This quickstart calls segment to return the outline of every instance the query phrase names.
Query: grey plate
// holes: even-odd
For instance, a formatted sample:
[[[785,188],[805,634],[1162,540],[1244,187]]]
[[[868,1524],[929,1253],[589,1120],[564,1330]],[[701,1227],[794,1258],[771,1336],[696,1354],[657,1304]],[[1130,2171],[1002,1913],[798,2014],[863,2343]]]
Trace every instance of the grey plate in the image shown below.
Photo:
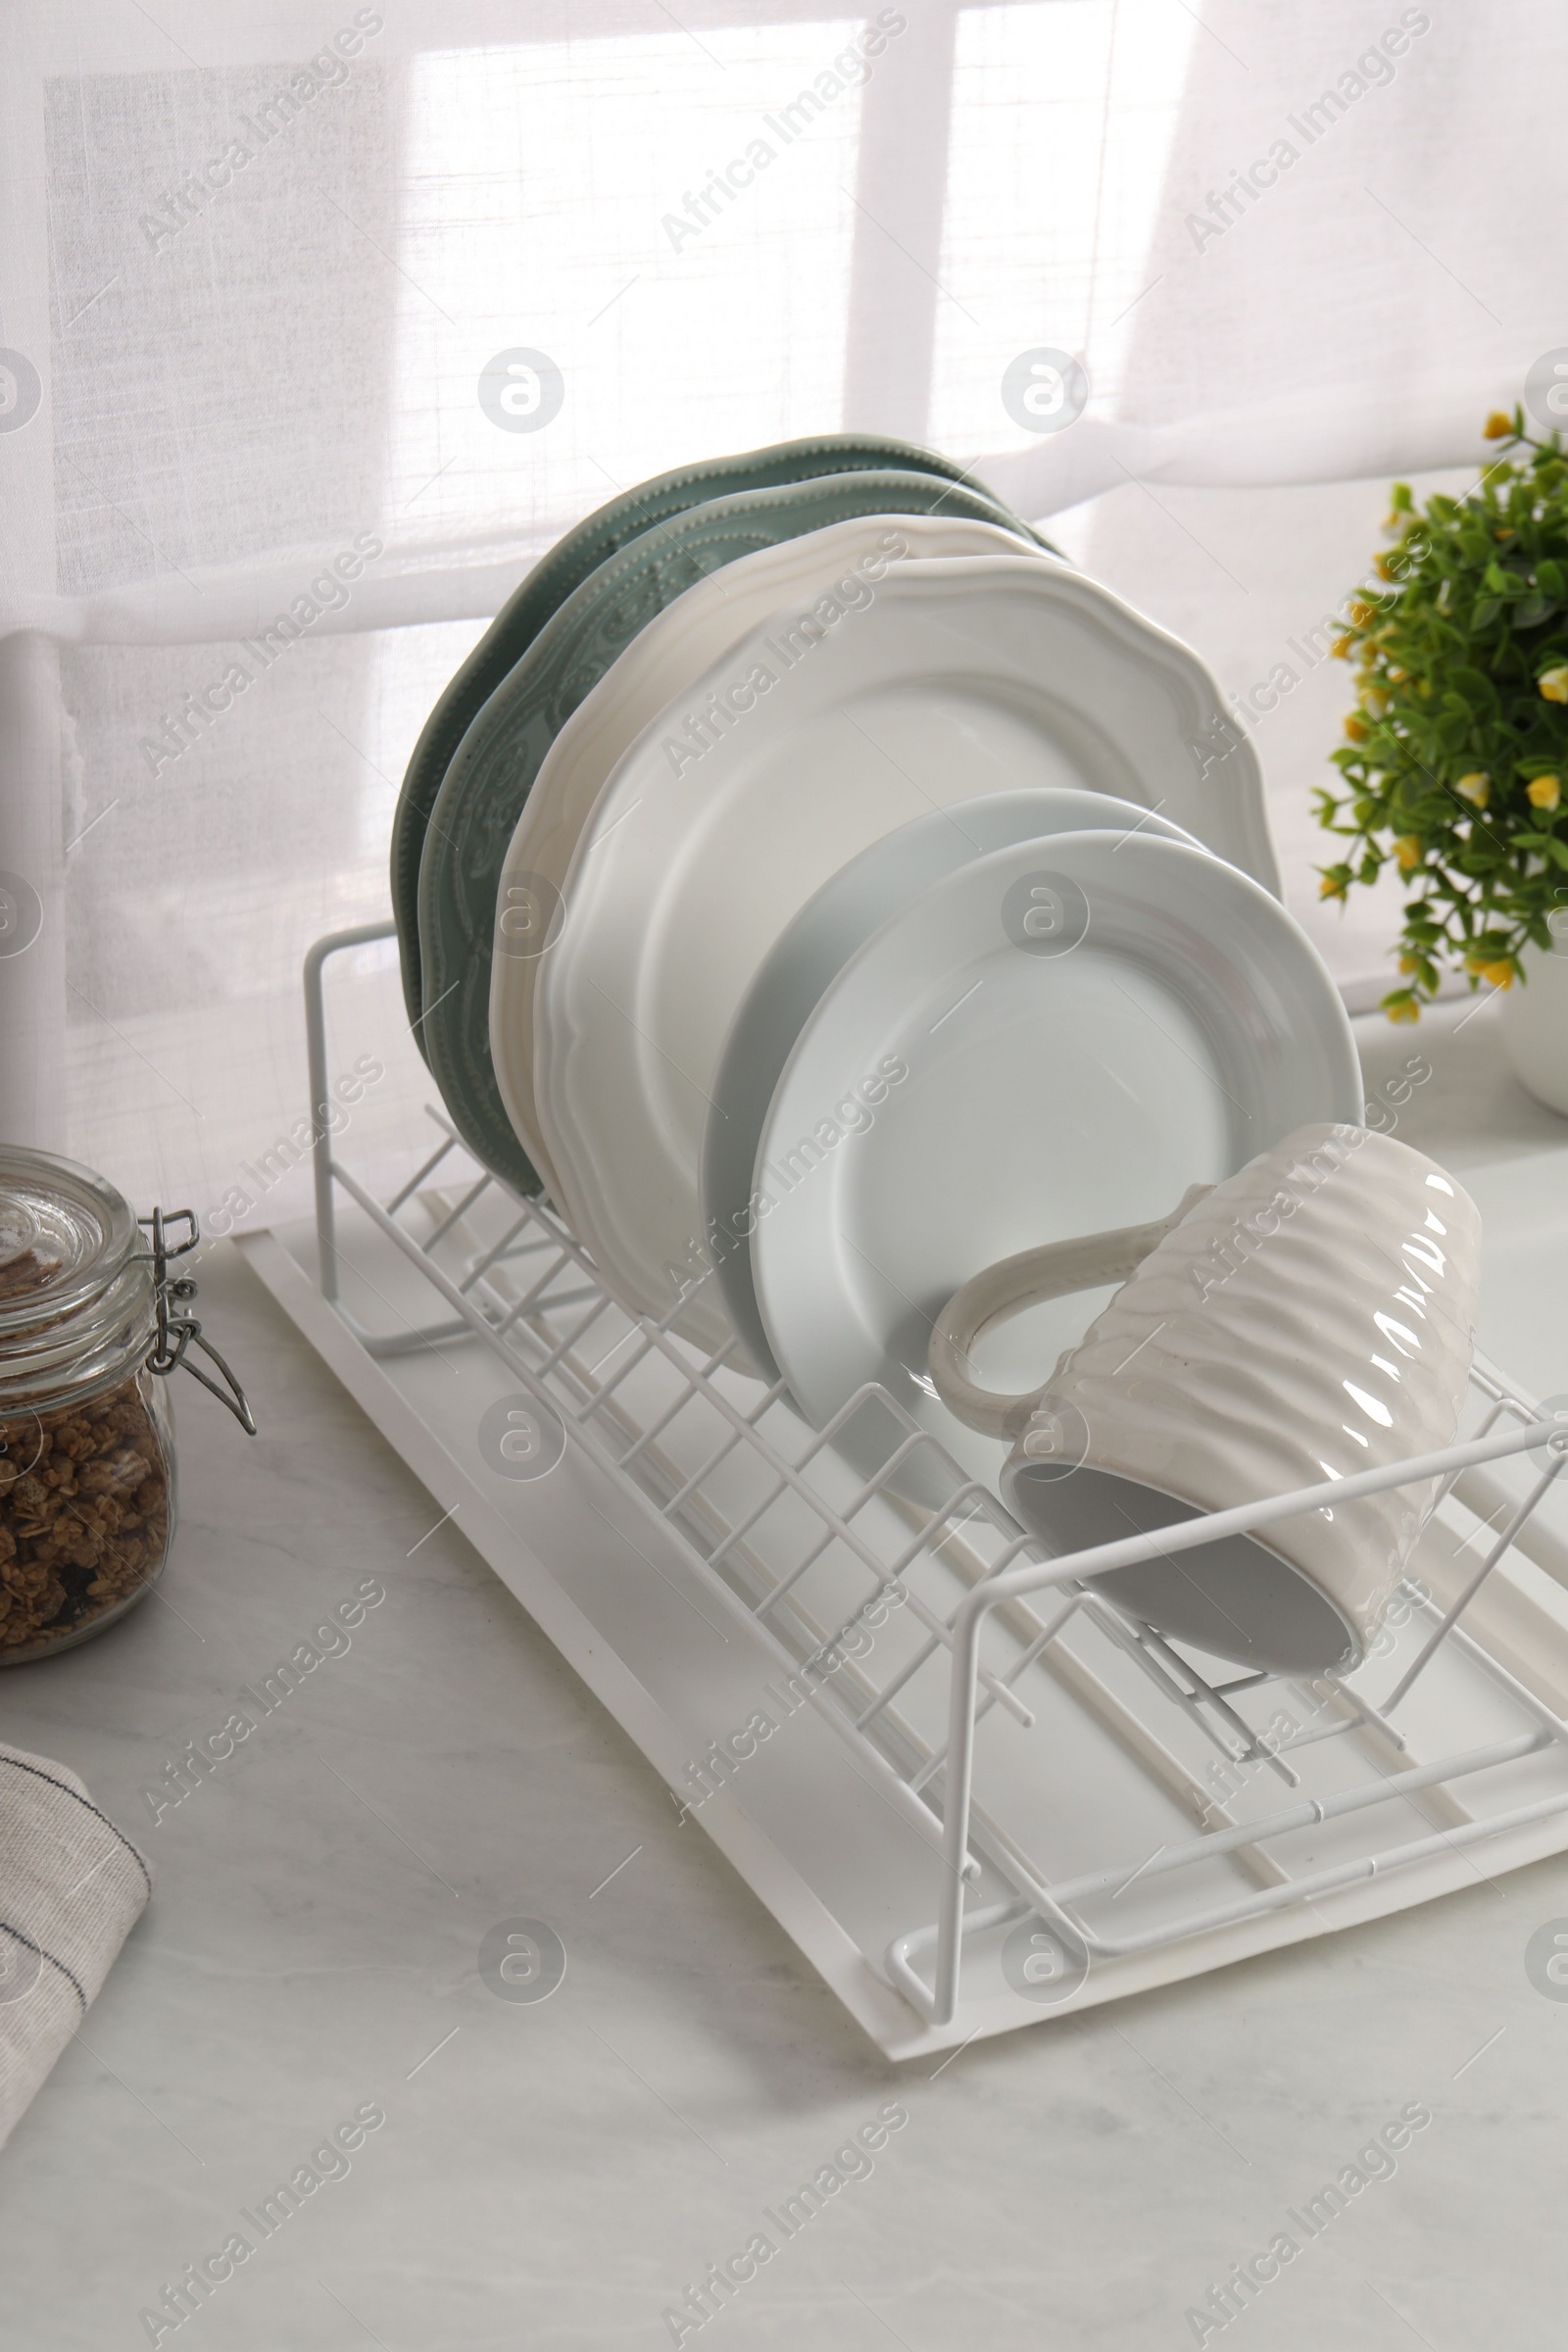
[[[696,581],[745,555],[855,515],[937,513],[1021,529],[1014,516],[979,492],[931,473],[867,470],[735,494],[676,515],[618,551],[564,602],[473,719],[452,760],[430,811],[419,866],[417,907],[423,1008],[416,1030],[456,1128],[483,1164],[523,1193],[537,1193],[541,1182],[506,1115],[489,1052],[489,1001],[495,909],[500,870],[523,804],[555,736],[641,627]]]
[[[931,1330],[955,1292],[983,1268],[1041,1244],[1166,1216],[1191,1184],[1222,1179],[1298,1127],[1357,1119],[1364,1103],[1354,1039],[1339,994],[1310,940],[1267,890],[1220,856],[1139,829],[1121,837],[1091,829],[1054,837],[1043,851],[1028,840],[969,860],[894,912],[835,977],[801,1030],[767,1110],[754,1182],[773,1197],[753,1240],[753,1279],[774,1355],[804,1415],[819,1430],[869,1382],[881,1383],[973,1478],[995,1491],[1007,1444],[964,1427],[935,1396],[924,1368]],[[1102,1290],[1049,1301],[1003,1323],[988,1347],[983,1378],[1008,1395],[1037,1390],[1064,1347],[1075,1346],[1107,1295]],[[798,1151],[849,1072],[879,1069],[882,1057],[904,1062],[903,1078],[844,1150]],[[1024,936],[1023,906],[1049,881],[1056,911],[1080,918],[1059,935]],[[934,1491],[936,1459],[926,1448],[894,1476],[917,1499]],[[840,1435],[834,1444],[856,1460],[861,1441]]]
[[[404,989],[411,1024],[417,1024],[422,1005],[417,910],[418,874],[429,817],[451,759],[473,718],[559,608],[608,559],[665,520],[704,503],[745,491],[866,469],[920,473],[955,481],[965,479],[963,468],[932,452],[880,436],[826,435],[793,441],[672,470],[612,499],[574,526],[525,577],[453,677],[430,713],[410,760],[394,818],[391,846],[391,896],[398,931]]]
[[[1135,829],[1200,848],[1182,828],[1128,802],[1086,790],[1043,787],[980,797],[915,819],[867,847],[818,890],[781,935],[754,981],[729,1032],[712,1089],[712,1106],[705,1122],[702,1175],[703,1230],[729,1317],[756,1366],[771,1381],[781,1377],[763,1325],[753,1277],[748,1222],[760,1145],[774,1092],[801,1030],[841,970],[890,916],[942,877],[991,852],[1022,841],[1074,831]]]

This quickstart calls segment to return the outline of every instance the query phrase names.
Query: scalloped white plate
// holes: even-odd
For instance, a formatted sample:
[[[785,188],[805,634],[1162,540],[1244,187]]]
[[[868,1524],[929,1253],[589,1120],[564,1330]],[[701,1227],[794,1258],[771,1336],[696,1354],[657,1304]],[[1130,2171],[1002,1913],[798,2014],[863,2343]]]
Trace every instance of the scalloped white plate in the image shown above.
[[[513,834],[499,879],[489,1019],[492,1063],[508,1116],[553,1198],[561,1199],[534,1108],[533,1067],[534,1001],[540,959],[508,935],[521,906],[527,940],[543,917],[547,933],[576,846],[612,770],[645,726],[743,635],[795,597],[808,609],[822,590],[871,560],[934,560],[1004,552],[1024,554],[1030,561],[1060,561],[995,526],[958,516],[889,515],[854,517],[738,559],[695,584],[643,627],[562,729],[548,752]]]
[[[912,816],[1001,790],[1058,785],[1100,791],[1161,812],[1268,888],[1278,888],[1256,763],[1245,741],[1216,761],[1210,750],[1226,719],[1218,688],[1196,656],[1085,576],[1025,555],[900,564],[859,609],[843,612],[808,643],[791,612],[750,633],[644,731],[602,792],[568,871],[564,926],[536,978],[533,1102],[563,1208],[619,1298],[658,1319],[681,1304],[677,1328],[710,1348],[733,1338],[706,1252],[697,1174],[715,1069],[728,1028],[763,957],[804,902],[851,857]],[[718,709],[700,733],[689,718]]]

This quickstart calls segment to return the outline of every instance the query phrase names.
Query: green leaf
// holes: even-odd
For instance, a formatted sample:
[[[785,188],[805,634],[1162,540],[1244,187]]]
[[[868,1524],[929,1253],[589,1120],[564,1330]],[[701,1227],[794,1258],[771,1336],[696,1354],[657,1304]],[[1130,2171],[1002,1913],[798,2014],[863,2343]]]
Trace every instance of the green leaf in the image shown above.
[[[1479,669],[1461,662],[1453,666],[1449,673],[1449,680],[1452,687],[1473,710],[1486,712],[1495,708],[1497,701],[1496,691],[1491,679]]]
[[[1543,670],[1568,664],[1568,462],[1561,434],[1491,454],[1478,486],[1463,502],[1435,492],[1418,514],[1397,488],[1392,496],[1396,522],[1383,560],[1392,584],[1358,589],[1367,618],[1351,628],[1387,704],[1359,746],[1345,742],[1326,756],[1340,789],[1316,794],[1318,819],[1350,862],[1327,870],[1344,889],[1370,879],[1392,860],[1394,841],[1411,835],[1421,846],[1421,864],[1401,881],[1404,906],[1401,951],[1410,965],[1410,985],[1391,1001],[1413,1014],[1417,999],[1436,994],[1443,971],[1474,957],[1507,964],[1530,940],[1540,945],[1550,908],[1568,898],[1568,806],[1557,815],[1529,805],[1526,787],[1543,773],[1568,775],[1568,708],[1544,703],[1536,685]],[[1454,795],[1458,778],[1474,768],[1494,777],[1493,807],[1478,812]]]

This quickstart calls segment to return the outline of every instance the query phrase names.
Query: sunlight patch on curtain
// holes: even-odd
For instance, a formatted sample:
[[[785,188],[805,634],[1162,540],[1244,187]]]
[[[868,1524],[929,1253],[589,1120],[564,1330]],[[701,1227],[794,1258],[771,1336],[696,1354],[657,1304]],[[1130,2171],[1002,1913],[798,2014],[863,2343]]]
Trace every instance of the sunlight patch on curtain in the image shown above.
[[[859,101],[856,68],[843,69],[858,23],[855,19],[535,45],[427,53],[409,61],[388,504],[418,534],[449,541],[537,530],[541,543],[620,488],[674,464],[838,423],[845,344]],[[479,374],[499,353],[539,352],[562,371],[561,409],[540,430],[495,421],[479,404]],[[519,362],[514,404],[536,397]]]
[[[1004,409],[998,391],[1004,371],[1020,350],[1049,345],[1079,357],[1090,374],[1091,414],[1113,414],[1140,296],[1155,271],[1149,258],[1196,26],[1194,17],[1174,0],[1033,0],[966,11],[958,22],[931,429],[933,441],[962,457],[1024,444],[1028,437]]]

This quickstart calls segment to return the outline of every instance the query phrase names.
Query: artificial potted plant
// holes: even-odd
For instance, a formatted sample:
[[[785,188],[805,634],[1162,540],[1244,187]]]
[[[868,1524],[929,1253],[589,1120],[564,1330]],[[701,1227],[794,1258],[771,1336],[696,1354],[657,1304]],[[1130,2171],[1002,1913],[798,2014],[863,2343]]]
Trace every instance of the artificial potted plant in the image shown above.
[[[1375,560],[1376,580],[1357,595],[1335,652],[1357,661],[1358,700],[1334,758],[1346,789],[1318,793],[1320,822],[1350,845],[1342,860],[1321,869],[1323,896],[1342,899],[1394,862],[1407,887],[1398,964],[1404,983],[1382,1000],[1391,1019],[1414,1020],[1440,988],[1445,964],[1502,991],[1505,1047],[1521,1079],[1544,1102],[1568,1115],[1568,461],[1558,435],[1532,440],[1518,409],[1489,416],[1484,435],[1508,445],[1465,497],[1433,496],[1418,509],[1406,484],[1393,485],[1390,547]]]

